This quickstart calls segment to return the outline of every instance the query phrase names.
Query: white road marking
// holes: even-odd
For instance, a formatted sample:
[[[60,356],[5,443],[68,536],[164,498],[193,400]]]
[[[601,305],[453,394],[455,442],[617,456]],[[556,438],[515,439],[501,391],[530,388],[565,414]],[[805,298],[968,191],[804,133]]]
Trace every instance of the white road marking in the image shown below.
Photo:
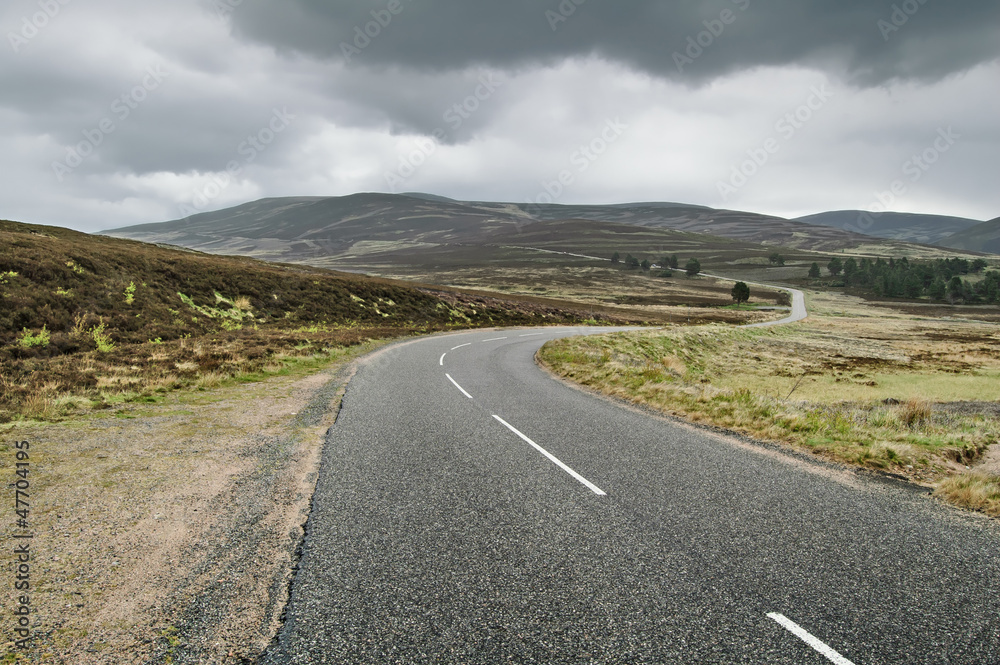
[[[443,353],[440,359],[440,363],[439,361],[440,366],[443,366],[444,362],[444,359],[447,354],[448,353]]]
[[[809,633],[804,629],[780,613],[770,613],[766,615],[808,644],[812,648],[836,665],[854,665],[852,662],[824,643]]]
[[[453,384],[457,388],[469,399],[473,399],[471,395],[466,391],[447,373],[446,376]]]
[[[540,336],[546,334],[544,333],[533,333],[529,334],[525,334],[519,335],[519,337],[523,337]]]
[[[582,476],[566,465],[561,461],[497,415],[493,415],[494,418],[523,440],[529,444],[566,472],[599,496],[606,496],[605,492]]]
[[[494,338],[482,340],[483,343],[488,342],[505,340],[509,338],[507,337],[497,337],[499,338]]]
[[[451,351],[457,350],[457,349],[472,345],[472,343],[467,343],[452,348]]]

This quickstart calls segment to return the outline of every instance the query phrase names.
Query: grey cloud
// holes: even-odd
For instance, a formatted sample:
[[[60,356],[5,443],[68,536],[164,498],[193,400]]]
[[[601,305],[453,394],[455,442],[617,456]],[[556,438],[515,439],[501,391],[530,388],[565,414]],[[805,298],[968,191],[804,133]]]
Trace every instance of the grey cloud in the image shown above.
[[[232,14],[234,30],[242,36],[288,50],[345,62],[344,43],[361,52],[350,51],[350,64],[375,67],[395,66],[442,71],[475,67],[517,68],[595,54],[665,77],[699,83],[724,74],[766,65],[807,64],[838,72],[857,85],[875,85],[894,79],[935,80],[1000,56],[1000,6],[993,0],[971,0],[960,3],[932,0],[805,2],[798,0],[716,0],[712,2],[647,0],[584,0],[513,1],[474,3],[464,0],[372,0],[351,3],[322,0],[292,0],[280,4],[259,0],[245,0]],[[701,36],[703,47],[690,47],[689,39],[711,29],[720,34]],[[674,53],[692,59],[679,67]],[[367,28],[376,37],[357,36]],[[725,10],[728,26],[719,20]]]

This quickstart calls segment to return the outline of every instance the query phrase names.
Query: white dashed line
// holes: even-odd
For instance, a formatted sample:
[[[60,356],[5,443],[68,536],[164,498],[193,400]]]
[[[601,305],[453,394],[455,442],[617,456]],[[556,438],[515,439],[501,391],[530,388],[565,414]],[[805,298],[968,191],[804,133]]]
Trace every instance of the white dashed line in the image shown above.
[[[447,354],[448,353],[443,353],[441,356],[439,363],[440,367],[444,365],[444,359]]]
[[[600,496],[606,496],[605,492],[566,465],[561,461],[497,415],[493,415],[494,418],[523,440],[529,444],[570,475],[590,489],[591,491]]]
[[[473,399],[471,395],[466,391],[447,373],[446,376],[456,388],[458,388],[468,399]]]
[[[505,340],[509,338],[507,337],[500,337],[496,338],[493,338],[482,340],[483,343],[497,341]]]
[[[472,343],[467,343],[452,348],[451,351],[457,350],[457,349],[472,345]]]
[[[812,635],[804,629],[780,613],[769,613],[767,616],[807,643],[812,648],[836,665],[854,665],[851,661],[844,657],[836,651]]]
[[[533,333],[529,334],[525,334],[519,335],[519,337],[523,337],[540,336],[546,334],[544,333]]]

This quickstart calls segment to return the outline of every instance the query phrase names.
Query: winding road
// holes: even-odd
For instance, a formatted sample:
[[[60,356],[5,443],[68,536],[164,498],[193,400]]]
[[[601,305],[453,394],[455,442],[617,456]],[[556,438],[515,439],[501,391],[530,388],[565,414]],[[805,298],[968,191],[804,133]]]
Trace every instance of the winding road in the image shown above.
[[[910,486],[825,466],[622,406],[566,386],[535,366],[534,353],[549,339],[612,329],[547,328],[446,334],[397,344],[366,358],[349,385],[337,423],[329,432],[311,515],[284,625],[263,663],[737,663],[869,665],[879,663],[1000,664],[1000,529],[994,520],[944,507]]]

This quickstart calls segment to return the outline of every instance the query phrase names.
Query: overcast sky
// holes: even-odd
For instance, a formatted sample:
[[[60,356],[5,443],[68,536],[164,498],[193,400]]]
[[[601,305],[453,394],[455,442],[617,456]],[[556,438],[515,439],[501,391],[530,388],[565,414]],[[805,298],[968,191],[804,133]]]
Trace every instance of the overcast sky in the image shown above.
[[[576,203],[675,201],[793,217],[833,209],[887,209],[991,219],[1000,215],[1000,4],[993,0],[885,0],[720,0],[705,2],[654,0],[282,0],[5,0],[0,9],[5,40],[0,57],[0,218],[89,230],[168,220],[270,196],[422,191],[460,199]]]

